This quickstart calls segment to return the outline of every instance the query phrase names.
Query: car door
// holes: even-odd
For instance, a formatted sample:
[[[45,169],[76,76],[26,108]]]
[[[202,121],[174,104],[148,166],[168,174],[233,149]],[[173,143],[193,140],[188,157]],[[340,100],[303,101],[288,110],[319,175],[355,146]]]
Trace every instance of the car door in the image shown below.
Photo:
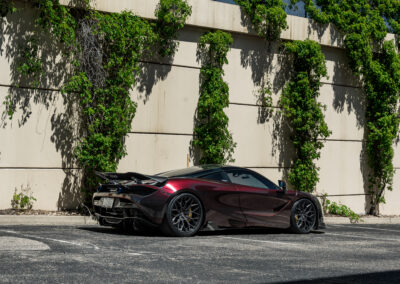
[[[289,197],[284,194],[282,190],[266,178],[252,171],[239,169],[225,170],[230,180],[235,185],[239,192],[239,196],[240,206],[244,215],[246,218],[246,226],[280,227],[285,228],[290,225],[290,220],[287,213],[291,200]]]
[[[236,186],[229,182],[229,180],[225,172],[220,171],[201,176],[199,177],[210,181],[207,185],[203,185],[205,190],[203,197],[204,200],[207,204],[208,209],[206,218],[220,227],[236,227],[238,228],[246,226],[246,219],[240,207],[240,198],[238,190]],[[198,191],[202,191],[199,187]]]

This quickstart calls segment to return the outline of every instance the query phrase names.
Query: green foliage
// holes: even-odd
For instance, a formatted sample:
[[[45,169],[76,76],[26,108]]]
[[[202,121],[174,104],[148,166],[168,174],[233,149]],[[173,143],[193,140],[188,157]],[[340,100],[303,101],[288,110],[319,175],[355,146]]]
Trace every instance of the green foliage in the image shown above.
[[[232,156],[234,149],[236,145],[233,141],[232,136],[228,129],[228,124],[229,120],[227,116],[224,112],[224,108],[229,107],[229,88],[226,82],[222,78],[224,74],[223,65],[228,63],[227,54],[233,41],[230,34],[220,31],[205,33],[200,39],[198,45],[198,54],[203,62],[201,70],[201,79],[200,96],[197,111],[197,116],[198,122],[194,130],[194,137],[193,144],[202,150],[201,164],[222,164],[233,161]]]
[[[179,30],[183,28],[187,18],[191,15],[192,11],[191,7],[186,0],[160,0],[159,4],[155,12],[155,16],[158,18],[155,24],[155,32],[159,37],[159,54],[163,56],[170,56],[175,53],[178,46],[177,42],[173,41],[176,37]]]
[[[33,79],[34,86],[38,86],[39,82],[38,77],[43,74],[42,66],[42,62],[39,56],[39,46],[36,38],[32,37],[25,44],[20,46],[20,52],[21,54],[20,63],[17,67],[17,71],[22,75],[29,78]]]
[[[345,0],[339,1],[317,0],[318,10],[312,1],[304,1],[311,17],[320,22],[333,22],[346,36],[344,41],[351,67],[356,74],[360,73],[367,99],[366,126],[367,149],[368,163],[372,171],[369,180],[372,197],[370,214],[378,214],[377,205],[384,201],[383,194],[385,189],[392,189],[394,171],[393,164],[393,143],[397,136],[399,129],[399,119],[397,115],[397,104],[399,99],[400,83],[400,60],[393,42],[383,42],[388,31],[400,34],[400,2],[396,0]],[[385,21],[390,24],[386,25]]]
[[[14,2],[10,0],[0,0],[0,17],[5,17],[8,15],[6,14],[12,13],[16,11],[16,9],[14,5]]]
[[[289,174],[289,181],[298,190],[308,192],[313,192],[319,179],[318,174],[319,169],[313,162],[321,156],[319,151],[323,146],[321,139],[327,138],[330,134],[322,110],[325,106],[316,101],[319,95],[320,79],[327,75],[325,63],[325,58],[318,43],[310,40],[304,41],[294,41],[285,44],[287,53],[292,56],[294,62],[292,79],[285,87],[282,93],[281,102],[283,109],[283,114],[289,122],[292,129],[291,139],[295,148],[297,157]]]
[[[77,21],[71,13],[71,8],[60,5],[59,0],[35,0],[34,3],[38,7],[39,11],[39,15],[36,21],[36,23],[45,30],[50,31],[52,35],[56,38],[63,44],[68,47],[74,47],[76,43],[75,35],[75,31],[77,27]]]
[[[235,0],[236,3],[240,5],[243,10],[249,18],[256,31],[260,36],[264,37],[269,40],[274,40],[279,39],[282,30],[287,29],[286,17],[287,17],[285,10],[286,4],[281,0]]]
[[[30,188],[28,187],[25,188],[21,186],[21,189],[19,193],[16,187],[14,192],[13,197],[11,201],[11,205],[13,209],[26,209],[28,210],[32,209],[33,203],[33,202],[38,200],[35,197],[34,198],[30,192]]]
[[[101,48],[103,56],[103,68],[106,74],[104,84],[96,87],[89,79],[83,69],[75,75],[63,89],[67,93],[79,93],[83,119],[86,126],[87,132],[76,149],[76,154],[80,163],[84,168],[87,174],[87,178],[92,176],[94,170],[101,171],[116,171],[119,160],[126,155],[124,140],[130,130],[137,106],[130,98],[129,91],[135,83],[135,76],[139,71],[138,62],[144,52],[150,48],[155,38],[151,27],[148,22],[126,11],[120,14],[108,14],[94,13],[94,18],[98,24],[94,31],[102,40]],[[88,183],[93,183],[89,178]]]
[[[173,40],[179,29],[183,28],[186,18],[191,14],[191,9],[185,0],[161,0],[156,12],[157,22],[153,23],[135,16],[131,12],[113,13],[106,14],[93,11],[90,7],[88,0],[76,0],[73,4],[78,4],[80,8],[73,8],[62,6],[58,0],[36,0],[32,3],[38,8],[38,16],[35,23],[45,31],[50,32],[55,42],[59,42],[64,55],[72,55],[71,64],[74,69],[72,78],[62,87],[62,92],[69,95],[78,96],[81,109],[82,122],[85,133],[75,149],[76,156],[85,173],[85,190],[88,202],[96,182],[93,171],[115,171],[120,159],[126,155],[126,151],[124,143],[125,137],[129,133],[136,110],[137,104],[131,100],[129,92],[135,84],[135,78],[140,72],[139,61],[145,54],[149,54],[151,47],[158,43],[161,55],[172,55],[176,48]],[[32,42],[28,42],[21,55],[22,61],[17,70],[23,75],[30,77],[41,71],[42,64],[39,55],[37,42],[34,36]],[[8,99],[8,107],[10,117],[15,108]],[[81,32],[83,28],[89,29],[88,33]]]
[[[363,221],[362,220],[358,214],[357,214],[348,207],[346,205],[338,204],[335,202],[333,202],[326,198],[327,196],[326,194],[323,199],[323,204],[322,204],[325,214],[330,214],[342,216],[349,217],[351,222],[353,223],[357,223],[361,221]]]

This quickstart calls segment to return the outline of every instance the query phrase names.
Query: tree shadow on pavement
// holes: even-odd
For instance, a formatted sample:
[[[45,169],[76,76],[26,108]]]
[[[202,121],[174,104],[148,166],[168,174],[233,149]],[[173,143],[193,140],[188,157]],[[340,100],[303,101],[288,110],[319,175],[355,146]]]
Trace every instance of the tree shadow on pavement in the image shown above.
[[[360,283],[364,284],[387,283],[400,283],[400,270],[396,270],[394,271],[388,271],[371,273],[367,273],[347,275],[335,277],[329,277],[310,279],[303,279],[303,280],[275,282],[274,283],[288,284],[307,283],[349,283],[356,284]]]

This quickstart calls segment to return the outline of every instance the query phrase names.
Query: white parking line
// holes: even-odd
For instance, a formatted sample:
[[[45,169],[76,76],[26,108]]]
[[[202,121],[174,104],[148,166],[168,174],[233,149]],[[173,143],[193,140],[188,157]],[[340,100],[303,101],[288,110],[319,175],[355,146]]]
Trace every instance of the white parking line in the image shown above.
[[[135,256],[143,256],[143,254],[141,253],[139,253],[127,252],[128,255]]]
[[[291,246],[299,247],[300,245],[298,244],[284,242],[274,241],[261,240],[253,239],[242,238],[234,237],[221,236],[218,238],[231,239],[245,241],[257,242],[264,243],[268,243],[276,245]],[[304,247],[303,246],[303,245],[300,246]]]
[[[81,243],[68,241],[64,240],[50,238],[37,236],[28,235],[20,233],[14,231],[6,230],[0,230],[0,232],[4,232],[7,233],[21,236],[26,238],[30,238],[42,240],[46,240],[55,242],[68,244],[77,246],[89,248],[93,248],[97,250],[100,250],[98,249],[100,248],[95,245],[88,243],[90,244],[85,244]]]
[[[97,246],[93,244],[89,243],[82,243],[51,238],[38,236],[34,236],[25,234],[10,230],[0,230],[0,232],[3,232],[20,236],[28,239],[32,239],[45,240],[55,242],[72,245],[90,249],[100,250],[101,249]],[[134,252],[130,251],[126,252],[124,251],[127,255],[134,256],[142,256],[148,252]],[[106,251],[109,249],[100,248],[104,251]]]
[[[374,230],[384,231],[395,232],[400,233],[400,230],[385,229],[379,228],[366,227],[362,226],[362,227],[361,227],[354,226],[350,228],[361,229]],[[333,224],[328,226],[337,227],[349,228],[348,226],[339,225],[335,225],[334,226]]]

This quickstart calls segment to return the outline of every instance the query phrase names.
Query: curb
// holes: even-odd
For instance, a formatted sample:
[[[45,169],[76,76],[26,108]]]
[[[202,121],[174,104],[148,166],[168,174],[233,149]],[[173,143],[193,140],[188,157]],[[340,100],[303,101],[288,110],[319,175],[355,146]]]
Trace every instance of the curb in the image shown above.
[[[0,226],[9,225],[36,225],[59,226],[76,226],[89,225],[93,225],[97,224],[97,221],[92,219],[90,216],[58,216],[36,215],[0,215]]]
[[[369,217],[371,216],[363,217],[361,215],[360,220],[357,224],[400,224],[400,217]],[[324,220],[327,225],[332,224],[353,224],[348,217],[324,217]]]

